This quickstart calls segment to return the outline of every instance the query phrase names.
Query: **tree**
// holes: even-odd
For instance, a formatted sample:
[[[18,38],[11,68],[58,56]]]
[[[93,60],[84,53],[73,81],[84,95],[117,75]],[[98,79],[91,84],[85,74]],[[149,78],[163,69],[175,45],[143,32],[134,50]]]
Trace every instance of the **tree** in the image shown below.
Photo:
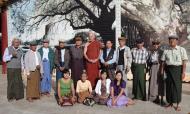
[[[183,22],[184,18],[183,16],[184,12],[190,12],[190,7],[186,4],[189,3],[189,0],[124,0],[124,2],[122,5],[122,10],[123,8],[122,14],[128,18],[136,21],[147,31],[152,31],[152,33],[158,37],[165,39],[170,34],[175,34],[182,35],[179,33],[183,33],[183,32],[186,28],[186,27]]]
[[[28,27],[29,32],[33,29],[38,28],[41,23],[46,22],[49,20],[54,20],[52,24],[58,23],[63,21],[67,21],[74,30],[88,28],[93,30],[96,32],[100,33],[103,39],[111,39],[113,40],[115,36],[115,31],[111,29],[111,27],[115,19],[115,8],[113,4],[113,0],[21,0],[23,1],[19,4],[15,4],[16,7],[14,11],[12,16],[16,21],[13,23],[16,28],[18,32],[23,33],[26,27]],[[35,9],[32,9],[34,13],[35,14],[28,14],[28,13],[25,8],[30,4],[30,6],[32,1],[34,2],[32,6]]]

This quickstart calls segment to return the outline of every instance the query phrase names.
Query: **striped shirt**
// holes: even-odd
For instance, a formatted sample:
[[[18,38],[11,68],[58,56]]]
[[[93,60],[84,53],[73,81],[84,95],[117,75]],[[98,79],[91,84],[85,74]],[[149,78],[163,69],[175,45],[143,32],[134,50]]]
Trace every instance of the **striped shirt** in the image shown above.
[[[138,64],[146,64],[149,57],[149,53],[146,48],[143,47],[142,49],[134,48],[131,50],[132,56],[132,62]]]

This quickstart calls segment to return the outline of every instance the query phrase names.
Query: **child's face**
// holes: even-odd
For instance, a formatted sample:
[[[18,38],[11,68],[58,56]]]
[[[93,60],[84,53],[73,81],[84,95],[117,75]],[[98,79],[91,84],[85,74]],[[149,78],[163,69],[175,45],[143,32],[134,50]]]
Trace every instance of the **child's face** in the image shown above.
[[[84,81],[88,80],[87,79],[87,75],[86,74],[82,74],[81,80]]]
[[[121,80],[122,76],[121,73],[117,73],[116,78],[115,76],[116,80],[119,80],[117,81]]]
[[[107,75],[108,74],[105,73],[101,74],[102,79],[106,79]]]
[[[70,77],[70,73],[68,72],[69,73],[64,73],[64,77],[65,79],[69,79]]]

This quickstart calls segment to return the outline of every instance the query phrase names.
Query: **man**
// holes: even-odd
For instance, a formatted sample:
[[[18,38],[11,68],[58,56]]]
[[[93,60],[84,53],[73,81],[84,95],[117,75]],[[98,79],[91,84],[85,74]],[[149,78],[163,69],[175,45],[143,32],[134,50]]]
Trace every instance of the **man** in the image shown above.
[[[127,45],[126,47],[126,40],[128,40],[124,37],[119,37],[118,39],[119,43],[119,47],[118,47],[116,52],[117,52],[116,62],[117,64],[117,70],[119,70],[123,72],[124,77],[123,77],[126,82],[127,80],[127,74],[130,70],[132,61],[132,57],[130,49]]]
[[[50,96],[51,88],[52,87],[51,84],[52,86],[51,81],[52,83],[51,75],[53,70],[54,64],[54,52],[52,48],[50,47],[49,46],[49,40],[45,39],[44,41],[43,39],[43,45],[38,51],[40,54],[42,58],[42,63],[44,71],[44,73],[42,77],[43,77],[41,81],[41,95],[45,95]]]
[[[30,50],[25,54],[25,58],[24,60],[25,64],[25,68],[27,77],[27,82],[26,93],[26,97],[29,102],[33,102],[33,99],[39,99],[40,97],[40,79],[42,75],[43,77],[43,68],[40,54],[36,49],[37,47],[37,43],[34,41],[30,43]]]
[[[101,42],[97,41],[96,37],[95,32],[91,31],[89,33],[89,42],[86,43],[84,50],[84,54],[86,61],[86,69],[88,78],[91,83],[93,88],[95,88],[95,86],[97,79],[99,76],[99,63],[100,51],[101,53],[100,48],[100,43]]]
[[[152,99],[154,103],[159,104],[162,106],[166,105],[165,104],[163,99],[164,95],[164,89],[165,91],[164,87],[165,83],[163,77],[160,76],[160,68],[161,60],[160,60],[163,53],[163,52],[160,48],[160,42],[158,38],[157,38],[152,41],[152,46],[153,46],[151,51],[150,52],[149,60],[148,61],[148,65],[150,68],[150,72],[149,70],[150,75],[149,92],[149,98],[151,101]]]
[[[171,35],[170,37],[169,35],[169,48],[165,50],[164,51],[161,60],[163,61],[162,64],[161,75],[163,75],[165,69],[165,71],[167,76],[166,81],[166,99],[169,104],[169,105],[165,106],[168,107],[174,106],[174,107],[176,111],[180,111],[181,110],[180,106],[182,90],[182,79],[184,79],[185,75],[186,67],[186,63],[188,60],[187,54],[185,49],[182,47],[177,45],[179,36],[175,35]]]
[[[116,50],[112,49],[112,41],[108,40],[107,42],[106,40],[106,48],[104,48],[102,52],[100,57],[100,61],[102,64],[102,69],[105,69],[107,73],[109,78],[112,80],[114,80],[115,76],[116,61],[116,56],[117,56],[115,51]]]
[[[9,102],[15,99],[17,100],[25,98],[24,97],[24,91],[22,77],[22,64],[21,64],[23,57],[22,59],[23,53],[20,47],[19,49],[20,41],[18,38],[14,38],[12,42],[12,45],[5,49],[5,51],[3,57],[3,61],[7,63],[7,98]]]
[[[81,36],[77,36],[73,39],[75,40],[75,46],[73,46],[70,48],[71,64],[70,63],[71,67],[71,75],[74,82],[74,87],[76,88],[77,81],[81,79],[80,78],[82,74],[84,69],[85,69],[84,54],[83,55],[84,51],[84,47],[82,45],[82,40]]]
[[[146,101],[146,67],[147,61],[149,57],[149,54],[146,48],[144,48],[144,43],[143,39],[137,39],[136,41],[137,47],[132,49],[131,51],[132,55],[132,66],[131,68],[133,76],[133,92],[132,92],[134,96],[134,99],[142,100]]]
[[[62,38],[60,41],[59,39],[59,45],[60,46],[56,47],[55,54],[54,62],[56,69],[56,86],[55,95],[57,95],[57,88],[58,80],[63,77],[63,73],[64,69],[69,69],[69,65],[70,57],[69,50],[65,48],[65,42]]]

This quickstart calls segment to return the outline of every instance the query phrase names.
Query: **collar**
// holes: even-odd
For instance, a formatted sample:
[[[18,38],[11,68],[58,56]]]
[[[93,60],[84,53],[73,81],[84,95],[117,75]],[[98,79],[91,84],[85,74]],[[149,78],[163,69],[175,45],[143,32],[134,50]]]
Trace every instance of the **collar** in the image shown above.
[[[12,46],[14,50],[18,50],[21,48],[18,47],[17,49],[13,46]]]
[[[126,46],[122,46],[124,47],[119,47],[120,50],[125,49]]]
[[[105,49],[108,51],[109,51],[112,49],[110,48]]]
[[[172,48],[171,45],[169,49],[174,50],[172,49],[178,50],[179,48],[179,46],[177,44],[176,47]]]
[[[144,52],[145,48],[143,46],[141,49],[137,48],[135,49],[138,50],[143,50]]]

